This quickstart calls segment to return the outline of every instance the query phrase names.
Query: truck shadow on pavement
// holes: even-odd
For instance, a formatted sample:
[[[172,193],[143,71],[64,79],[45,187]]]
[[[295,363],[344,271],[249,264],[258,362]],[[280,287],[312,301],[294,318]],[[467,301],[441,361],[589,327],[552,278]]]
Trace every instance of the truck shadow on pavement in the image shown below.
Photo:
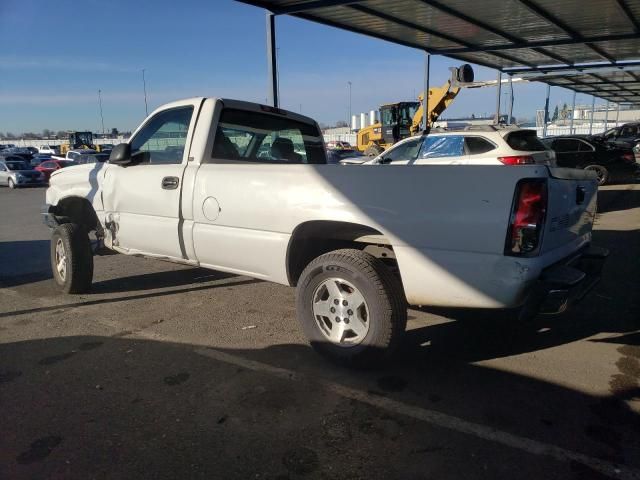
[[[639,418],[618,395],[594,396],[527,376],[464,362],[441,351],[439,358],[413,364],[411,350],[383,371],[351,371],[325,362],[308,347],[291,344],[275,345],[264,349],[226,350],[136,338],[92,336],[72,336],[0,344],[0,409],[3,413],[3,433],[0,437],[0,477],[16,479],[37,478],[325,478],[340,479],[363,478],[487,478],[496,479],[531,478],[605,478],[588,465],[570,458],[555,458],[510,444],[513,435],[628,467],[640,467]],[[460,422],[492,431],[492,442],[472,432],[461,433]],[[437,425],[416,416],[438,412],[450,416]]]
[[[50,257],[50,242],[47,240],[34,240],[30,241],[10,241],[0,242],[0,287],[11,287],[29,283],[32,283],[52,278],[51,269],[49,261]]]
[[[74,308],[129,301],[134,300],[147,299],[178,294],[225,287],[232,287],[252,284],[262,282],[259,280],[235,276],[231,280],[224,283],[216,284],[208,284],[197,286],[192,286],[185,288],[181,288],[129,295],[124,295],[116,297],[100,298],[82,301],[67,303],[62,303],[46,306],[4,312],[0,312],[0,318],[55,311],[68,308]],[[77,298],[72,295],[67,298]]]
[[[598,192],[598,214],[606,213],[614,211],[631,210],[629,209],[640,208],[640,190],[627,190],[623,189],[609,190],[604,190],[600,189]]]
[[[199,268],[185,268],[179,269],[133,275],[94,282],[91,288],[91,294],[133,292],[143,290],[148,290],[173,287],[187,285],[196,285],[201,283],[238,277],[236,275]]]

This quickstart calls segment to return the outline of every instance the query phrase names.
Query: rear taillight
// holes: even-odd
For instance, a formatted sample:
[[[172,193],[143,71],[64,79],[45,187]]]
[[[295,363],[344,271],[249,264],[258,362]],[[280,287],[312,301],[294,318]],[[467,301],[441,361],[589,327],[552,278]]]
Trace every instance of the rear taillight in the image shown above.
[[[544,180],[531,179],[518,182],[511,214],[505,251],[509,255],[525,255],[535,253],[539,246],[547,207],[547,186]]]
[[[534,164],[534,158],[529,155],[522,155],[518,156],[510,156],[498,157],[498,160],[502,163],[506,165],[525,165]]]
[[[623,161],[627,163],[635,163],[635,155],[631,152],[625,152],[627,153],[623,153],[622,158]]]

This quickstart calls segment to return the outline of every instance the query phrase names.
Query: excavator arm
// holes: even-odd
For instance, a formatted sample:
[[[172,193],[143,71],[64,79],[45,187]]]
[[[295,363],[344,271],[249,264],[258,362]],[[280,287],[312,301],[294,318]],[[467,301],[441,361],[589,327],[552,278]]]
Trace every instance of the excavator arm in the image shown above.
[[[457,68],[450,68],[452,73],[450,78],[442,87],[429,88],[427,103],[428,115],[426,125],[431,126],[448,107],[454,100],[459,93],[462,87],[466,87],[473,86],[474,74],[472,67],[468,64],[464,64]],[[417,134],[421,130],[424,112],[423,105],[424,91],[419,96],[420,105],[413,117],[410,131],[411,135]]]
[[[430,88],[427,103],[428,114],[427,119],[427,126],[432,125],[454,100],[461,90],[461,86],[452,86],[452,83],[449,79],[445,84],[439,87]],[[410,129],[411,135],[415,135],[421,130],[424,112],[423,106],[424,92],[419,95],[420,106],[413,117]]]

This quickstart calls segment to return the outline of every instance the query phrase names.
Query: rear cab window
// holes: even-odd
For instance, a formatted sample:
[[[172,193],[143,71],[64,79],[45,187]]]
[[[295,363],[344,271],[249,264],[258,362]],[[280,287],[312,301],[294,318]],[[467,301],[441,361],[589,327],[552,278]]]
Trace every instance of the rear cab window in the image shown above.
[[[521,131],[511,132],[505,136],[505,140],[512,149],[518,151],[543,151],[548,149],[537,136],[536,132],[532,130],[519,130]]]
[[[277,164],[326,164],[326,159],[322,134],[316,125],[299,121],[288,117],[284,114],[270,114],[238,109],[226,108],[222,111],[215,137],[212,158],[228,160]]]

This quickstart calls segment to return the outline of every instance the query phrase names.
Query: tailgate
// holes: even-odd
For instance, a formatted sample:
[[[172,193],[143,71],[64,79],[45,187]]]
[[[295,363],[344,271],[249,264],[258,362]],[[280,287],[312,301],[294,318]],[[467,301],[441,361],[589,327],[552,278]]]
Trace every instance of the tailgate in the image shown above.
[[[550,168],[550,177],[548,181],[548,202],[545,225],[543,234],[541,252],[547,252],[571,243],[582,243],[590,240],[590,236],[596,211],[597,191],[597,182],[594,172],[575,169]]]

